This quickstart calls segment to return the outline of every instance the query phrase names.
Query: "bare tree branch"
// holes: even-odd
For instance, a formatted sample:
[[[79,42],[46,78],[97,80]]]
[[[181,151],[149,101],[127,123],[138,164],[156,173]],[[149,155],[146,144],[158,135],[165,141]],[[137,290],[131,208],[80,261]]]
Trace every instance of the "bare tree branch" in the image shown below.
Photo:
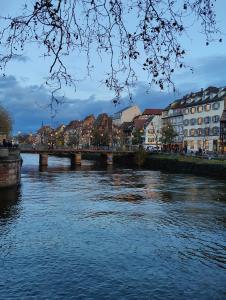
[[[4,25],[0,31],[1,48],[0,59],[0,67],[3,74],[9,61],[22,53],[26,45],[34,42],[44,50],[43,55],[50,57],[52,61],[49,67],[49,75],[45,83],[52,89],[52,102],[58,102],[57,94],[63,85],[75,86],[78,74],[70,74],[65,58],[71,53],[86,54],[87,60],[87,73],[90,74],[92,67],[92,53],[96,53],[101,57],[109,57],[108,73],[103,81],[107,87],[115,92],[116,98],[115,102],[118,102],[123,91],[127,90],[131,94],[131,88],[138,79],[137,75],[140,69],[147,73],[150,84],[156,84],[162,89],[169,86],[175,88],[172,79],[172,75],[175,69],[186,67],[184,63],[185,49],[181,46],[180,37],[187,31],[186,20],[194,19],[194,23],[200,22],[207,45],[220,34],[216,25],[214,5],[216,0],[184,0],[180,1],[172,0],[71,0],[39,0],[30,5],[25,5],[20,15],[0,18]]]

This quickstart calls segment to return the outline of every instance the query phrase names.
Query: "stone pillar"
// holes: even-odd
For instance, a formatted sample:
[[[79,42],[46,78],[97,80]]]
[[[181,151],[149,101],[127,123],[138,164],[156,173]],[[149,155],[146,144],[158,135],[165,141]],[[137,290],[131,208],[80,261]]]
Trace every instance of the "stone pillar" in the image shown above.
[[[46,153],[42,153],[44,154],[40,154],[39,157],[39,166],[41,167],[48,166],[48,154]]]
[[[107,165],[113,165],[113,153],[107,153]]]
[[[79,153],[72,154],[71,157],[71,164],[72,166],[77,165],[81,165],[81,163],[82,157],[81,152],[77,152]]]

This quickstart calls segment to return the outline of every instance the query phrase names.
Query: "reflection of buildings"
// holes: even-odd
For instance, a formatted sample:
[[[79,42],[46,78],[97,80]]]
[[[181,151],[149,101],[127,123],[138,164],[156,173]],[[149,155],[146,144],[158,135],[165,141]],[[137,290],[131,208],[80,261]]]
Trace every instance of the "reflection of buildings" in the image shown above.
[[[3,223],[8,220],[11,221],[19,217],[20,208],[18,204],[19,202],[20,190],[17,188],[9,188],[7,189],[1,189],[0,192],[0,224]]]

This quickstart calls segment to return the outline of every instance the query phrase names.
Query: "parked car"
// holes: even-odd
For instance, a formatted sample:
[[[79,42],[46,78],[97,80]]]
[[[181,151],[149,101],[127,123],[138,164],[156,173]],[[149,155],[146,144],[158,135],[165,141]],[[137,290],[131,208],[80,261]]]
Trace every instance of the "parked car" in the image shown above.
[[[160,148],[159,150],[159,147],[152,145],[148,146],[147,146],[145,150],[149,152],[153,152],[151,153],[155,152],[159,152]]]

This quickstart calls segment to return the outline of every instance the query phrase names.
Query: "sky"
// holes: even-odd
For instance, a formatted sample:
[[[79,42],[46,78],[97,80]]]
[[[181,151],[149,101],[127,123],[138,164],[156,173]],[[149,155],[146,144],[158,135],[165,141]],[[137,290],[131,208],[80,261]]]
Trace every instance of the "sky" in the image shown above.
[[[166,90],[163,92],[154,87],[148,90],[147,79],[138,73],[139,80],[133,91],[133,102],[130,101],[127,95],[122,96],[121,105],[115,106],[111,101],[114,96],[104,85],[100,84],[103,75],[101,62],[96,59],[97,68],[90,78],[82,76],[83,80],[77,84],[76,91],[72,88],[65,91],[65,96],[64,103],[59,105],[56,112],[52,113],[48,105],[50,100],[50,96],[49,92],[42,84],[48,71],[46,67],[47,63],[44,59],[40,58],[40,51],[33,45],[27,46],[22,59],[14,59],[8,66],[5,78],[0,77],[0,105],[4,106],[11,114],[14,121],[14,134],[21,132],[27,133],[36,131],[42,124],[46,124],[56,127],[62,123],[66,124],[75,119],[81,119],[90,114],[98,114],[104,112],[111,114],[124,107],[133,104],[138,105],[142,111],[146,108],[164,108],[171,102],[187,93],[211,86],[226,86],[226,35],[222,43],[213,43],[208,46],[205,45],[205,39],[200,33],[199,25],[195,25],[187,37],[183,38],[182,43],[187,52],[186,63],[193,67],[194,74],[189,69],[175,72],[174,81],[177,89],[176,93]],[[0,15],[16,14],[24,0],[11,1],[0,0]],[[218,25],[225,35],[226,31],[226,20],[224,13],[226,10],[226,0],[217,0],[216,12]],[[72,67],[77,73],[81,73],[84,66],[83,62],[72,60]]]

